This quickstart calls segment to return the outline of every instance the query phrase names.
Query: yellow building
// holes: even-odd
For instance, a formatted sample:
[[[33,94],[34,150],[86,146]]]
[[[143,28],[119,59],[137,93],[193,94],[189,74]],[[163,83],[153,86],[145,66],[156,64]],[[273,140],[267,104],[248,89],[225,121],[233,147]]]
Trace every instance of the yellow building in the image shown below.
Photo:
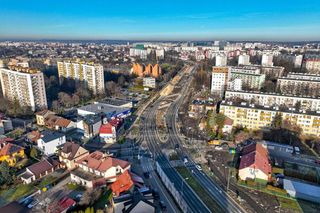
[[[244,102],[240,104],[236,104],[232,102],[227,102],[223,101],[220,106],[220,113],[222,113],[226,116],[233,120],[233,126],[238,126],[240,125],[252,130],[256,130],[271,127],[274,118],[277,113],[281,114],[283,120],[288,120],[297,125],[301,128],[304,134],[309,135],[313,135],[320,136],[320,113],[301,110],[298,111],[294,110],[281,110],[277,107],[267,107],[257,106],[250,104]]]
[[[0,162],[7,161],[10,167],[17,165],[16,164],[18,159],[21,158],[25,158],[24,148],[14,144],[10,143],[7,143],[0,151]]]
[[[55,113],[49,110],[42,110],[44,111],[40,111],[36,113],[36,117],[37,125],[42,126],[46,125],[45,124],[45,119],[48,115],[52,114],[56,114]]]

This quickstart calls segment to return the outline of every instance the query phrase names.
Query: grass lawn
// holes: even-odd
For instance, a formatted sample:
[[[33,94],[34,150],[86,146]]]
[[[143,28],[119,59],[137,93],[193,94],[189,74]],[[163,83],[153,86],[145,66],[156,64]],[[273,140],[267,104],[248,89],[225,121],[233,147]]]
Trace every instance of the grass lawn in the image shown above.
[[[36,190],[34,186],[30,184],[21,184],[6,190],[2,190],[0,193],[0,196],[5,200],[9,202],[20,199],[26,195],[30,194]]]
[[[279,197],[278,198],[278,199],[280,203],[280,205],[282,209],[287,209],[291,211],[289,212],[302,212],[302,210],[299,204],[296,200],[283,198]]]
[[[197,194],[202,200],[209,209],[213,212],[223,212],[223,211],[220,207],[210,196],[205,190],[196,180],[192,175],[187,168],[183,167],[176,167],[176,169],[184,179],[187,178],[188,178],[186,181],[188,184]]]

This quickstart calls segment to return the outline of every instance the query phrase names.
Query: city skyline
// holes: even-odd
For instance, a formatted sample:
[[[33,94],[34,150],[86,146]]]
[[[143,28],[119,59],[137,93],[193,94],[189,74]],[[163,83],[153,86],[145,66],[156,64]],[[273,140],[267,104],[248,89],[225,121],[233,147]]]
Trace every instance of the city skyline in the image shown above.
[[[285,0],[280,2],[272,0],[264,5],[255,5],[249,2],[230,1],[224,2],[201,1],[196,4],[187,4],[181,1],[170,2],[165,0],[160,4],[156,2],[142,2],[138,4],[130,1],[122,1],[121,3],[92,1],[84,3],[73,1],[64,2],[60,1],[50,4],[44,4],[39,1],[26,2],[25,1],[4,1],[0,9],[0,17],[2,24],[0,31],[0,39],[104,39],[135,40],[208,40],[212,39],[243,40],[288,41],[309,41],[320,40],[320,4],[316,1],[309,1],[301,5],[298,1],[291,1]]]

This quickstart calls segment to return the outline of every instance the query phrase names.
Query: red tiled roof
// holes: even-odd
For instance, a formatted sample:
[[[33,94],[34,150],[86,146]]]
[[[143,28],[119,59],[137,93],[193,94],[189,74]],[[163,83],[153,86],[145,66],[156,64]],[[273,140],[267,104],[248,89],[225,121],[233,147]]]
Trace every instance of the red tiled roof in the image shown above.
[[[261,170],[263,173],[267,174],[267,175],[271,173],[271,166],[269,160],[267,148],[263,147],[263,145],[261,144],[251,144],[244,148],[247,148],[246,152],[247,151],[250,149],[253,149],[252,151],[247,153],[247,154],[241,156],[241,159],[239,169],[243,169],[248,167]]]
[[[10,143],[6,144],[0,151],[0,156],[4,156],[14,154],[12,153],[16,153],[22,150],[23,148],[23,147]]]
[[[101,125],[100,130],[99,129],[100,134],[111,134],[114,132],[112,130],[113,126],[109,123]]]
[[[129,173],[128,170],[118,176],[116,181],[113,183],[112,183],[110,187],[113,193],[117,196],[121,195],[119,194],[128,190],[133,186],[133,182]]]
[[[60,127],[66,127],[72,122],[70,120],[63,118],[60,117],[56,120],[55,125],[56,125]]]
[[[114,158],[105,156],[102,152],[96,151],[89,155],[80,159],[76,163],[84,165],[95,170],[97,170],[101,172],[107,171],[109,168],[119,166],[124,169],[130,165],[130,163],[129,162]]]
[[[227,116],[224,122],[225,125],[227,125],[231,126],[233,124],[233,120],[228,117]]]
[[[40,174],[46,172],[44,171],[48,171],[52,169],[57,165],[58,165],[58,162],[53,160],[52,159],[50,163],[46,158],[45,160],[43,160],[32,165],[28,167],[27,167],[35,176],[39,176]]]
[[[28,132],[27,136],[29,140],[33,142],[37,142],[38,138],[39,140],[41,136],[41,133],[38,131],[33,131],[29,133]]]

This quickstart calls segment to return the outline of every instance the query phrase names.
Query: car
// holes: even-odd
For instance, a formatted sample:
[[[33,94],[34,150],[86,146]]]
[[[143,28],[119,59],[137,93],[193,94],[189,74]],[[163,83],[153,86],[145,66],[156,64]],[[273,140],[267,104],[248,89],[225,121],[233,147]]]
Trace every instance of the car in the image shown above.
[[[150,177],[150,173],[148,172],[144,172],[143,174],[146,179],[149,179]]]
[[[22,203],[22,205],[26,207],[27,206],[31,203],[33,202],[33,198],[29,198],[25,199]]]
[[[81,200],[81,199],[83,195],[83,194],[80,193],[75,196],[75,197],[77,200]]]
[[[178,149],[179,148],[179,144],[175,144],[175,149]]]
[[[157,190],[153,190],[152,194],[155,199],[161,198],[160,197],[159,192]]]
[[[166,206],[164,202],[165,201],[161,201],[160,200],[159,205],[161,209],[162,210],[166,210]]]
[[[202,171],[202,169],[200,165],[196,165],[196,168],[200,171]]]
[[[221,150],[224,149],[220,146],[217,146],[216,145],[215,150]]]
[[[189,162],[187,157],[184,157],[184,162],[185,164]]]
[[[27,206],[29,209],[33,208],[35,206],[40,202],[36,200],[35,200]]]

